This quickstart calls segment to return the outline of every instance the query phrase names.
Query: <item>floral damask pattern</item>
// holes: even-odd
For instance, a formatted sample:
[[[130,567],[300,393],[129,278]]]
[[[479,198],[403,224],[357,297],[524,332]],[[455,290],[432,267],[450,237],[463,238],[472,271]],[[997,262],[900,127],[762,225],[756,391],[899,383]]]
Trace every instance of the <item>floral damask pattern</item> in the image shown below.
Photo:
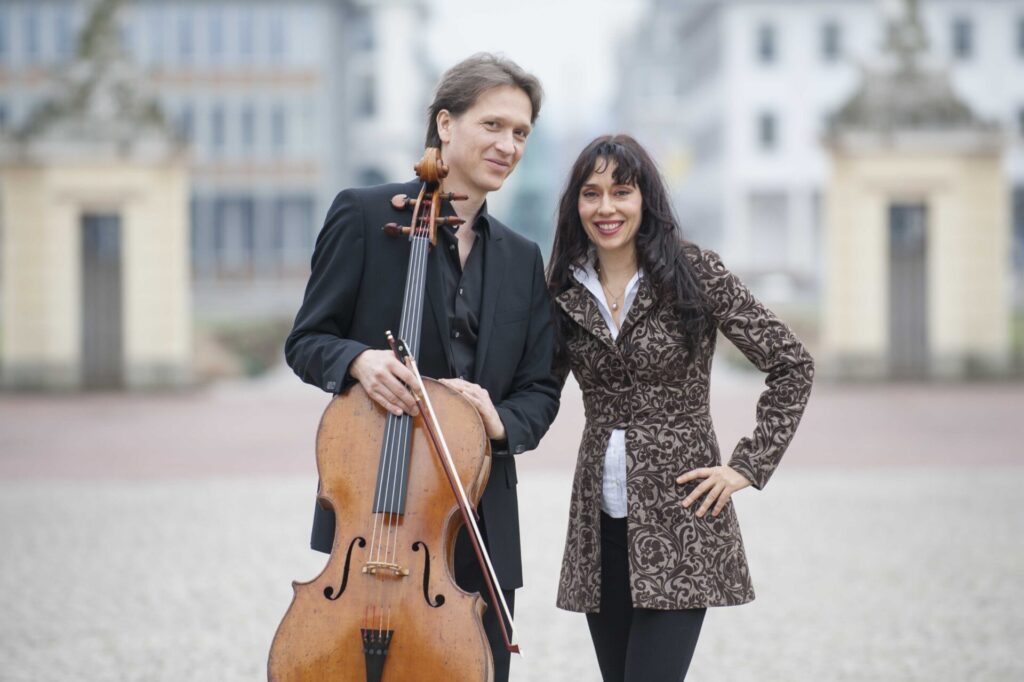
[[[710,303],[710,321],[694,355],[687,348],[682,325],[672,307],[656,300],[645,277],[623,323],[618,337],[614,342],[589,291],[575,282],[555,299],[561,310],[575,322],[567,339],[571,369],[583,391],[586,420],[573,483],[570,516],[557,602],[562,609],[595,613],[600,605],[600,509],[604,456],[612,429],[626,429],[628,523],[632,601],[638,608],[675,609],[742,604],[754,598],[738,522],[731,503],[718,517],[696,518],[697,504],[685,509],[678,505],[697,484],[676,485],[675,478],[689,469],[722,464],[709,410],[710,371],[718,328],[766,377],[766,387],[757,404],[755,432],[739,442],[728,463],[760,489],[767,483],[794,435],[810,393],[814,362],[798,339],[727,270],[716,253],[692,248],[688,251]]]

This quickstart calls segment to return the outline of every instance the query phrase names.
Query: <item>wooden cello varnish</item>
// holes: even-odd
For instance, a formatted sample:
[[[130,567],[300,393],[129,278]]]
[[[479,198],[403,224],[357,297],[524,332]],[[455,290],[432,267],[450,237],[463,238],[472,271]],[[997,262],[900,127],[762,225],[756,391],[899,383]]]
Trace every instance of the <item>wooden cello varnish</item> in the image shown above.
[[[293,582],[294,597],[274,636],[268,663],[268,678],[274,682],[329,680],[333,682],[492,682],[493,660],[480,617],[487,606],[480,595],[463,592],[455,583],[452,569],[455,535],[463,522],[448,479],[426,432],[421,416],[396,418],[374,403],[358,384],[331,401],[320,422],[316,443],[317,465],[321,483],[319,502],[335,511],[337,523],[331,556],[322,572],[310,582]],[[478,504],[490,472],[490,445],[476,408],[454,391],[429,378],[424,383],[460,479],[472,504]],[[442,169],[436,150],[430,149],[416,169],[426,185],[415,203],[413,226],[406,235],[436,222]],[[409,298],[410,287],[424,286],[425,260],[422,273],[411,267],[407,284],[407,301],[423,301],[423,296]],[[409,316],[412,333],[418,333],[423,308]]]

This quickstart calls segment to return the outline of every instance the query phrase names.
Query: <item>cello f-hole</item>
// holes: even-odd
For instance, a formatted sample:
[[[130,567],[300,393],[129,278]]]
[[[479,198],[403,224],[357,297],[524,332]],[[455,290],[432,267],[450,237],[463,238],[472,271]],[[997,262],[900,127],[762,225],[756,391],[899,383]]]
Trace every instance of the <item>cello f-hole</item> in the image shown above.
[[[342,576],[342,582],[336,593],[333,587],[329,586],[324,588],[324,596],[331,601],[338,599],[345,590],[347,585],[352,553],[354,546],[358,543],[360,548],[365,547],[366,543],[365,538],[357,536],[353,539],[348,548]]]
[[[425,543],[421,541],[417,541],[412,544],[412,551],[419,551],[422,546],[424,553],[423,588],[423,596],[428,605],[436,609],[445,603],[445,598],[443,594],[438,594],[432,602],[429,593],[430,565],[430,554],[429,549]]]

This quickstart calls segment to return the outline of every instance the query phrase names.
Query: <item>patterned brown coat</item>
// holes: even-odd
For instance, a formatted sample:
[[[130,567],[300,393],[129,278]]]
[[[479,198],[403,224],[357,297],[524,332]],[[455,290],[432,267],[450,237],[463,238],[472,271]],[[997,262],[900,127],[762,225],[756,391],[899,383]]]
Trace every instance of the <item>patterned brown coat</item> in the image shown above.
[[[566,339],[570,368],[582,389],[586,420],[573,483],[569,523],[556,605],[570,611],[597,612],[600,604],[600,513],[604,456],[612,429],[626,429],[628,523],[631,591],[635,608],[676,609],[742,604],[754,598],[737,518],[732,503],[718,516],[696,517],[697,503],[684,510],[679,504],[698,483],[679,486],[674,479],[690,469],[722,464],[709,410],[709,383],[717,327],[753,364],[769,375],[756,409],[756,428],[751,436],[740,440],[728,464],[760,488],[766,484],[794,435],[810,393],[814,362],[800,341],[727,270],[716,253],[692,248],[689,252],[709,301],[714,325],[708,325],[695,357],[687,350],[682,325],[671,306],[656,301],[647,278],[641,278],[638,292],[614,342],[592,295],[577,281],[555,298],[557,304],[575,323]]]

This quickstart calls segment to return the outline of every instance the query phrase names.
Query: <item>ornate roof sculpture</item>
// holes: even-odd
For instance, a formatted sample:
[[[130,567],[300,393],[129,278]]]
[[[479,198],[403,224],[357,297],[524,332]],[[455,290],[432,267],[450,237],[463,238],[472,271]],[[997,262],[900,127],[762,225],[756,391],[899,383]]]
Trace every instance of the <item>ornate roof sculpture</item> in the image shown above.
[[[977,146],[1001,145],[997,125],[979,118],[953,90],[946,69],[930,68],[923,63],[928,44],[918,11],[918,0],[896,1],[903,6],[902,11],[890,9],[884,52],[878,66],[863,68],[863,81],[853,96],[830,117],[826,137],[831,143],[858,142],[890,145],[916,138],[923,141],[922,133],[931,145],[936,142],[935,133],[958,133],[944,136]]]
[[[92,0],[89,15],[80,35],[73,60],[55,75],[51,96],[36,107],[23,126],[14,132],[4,156],[21,160],[112,157],[155,160],[178,154],[183,146],[163,114],[155,98],[149,95],[140,70],[130,61],[122,48],[117,13],[124,0]]]

